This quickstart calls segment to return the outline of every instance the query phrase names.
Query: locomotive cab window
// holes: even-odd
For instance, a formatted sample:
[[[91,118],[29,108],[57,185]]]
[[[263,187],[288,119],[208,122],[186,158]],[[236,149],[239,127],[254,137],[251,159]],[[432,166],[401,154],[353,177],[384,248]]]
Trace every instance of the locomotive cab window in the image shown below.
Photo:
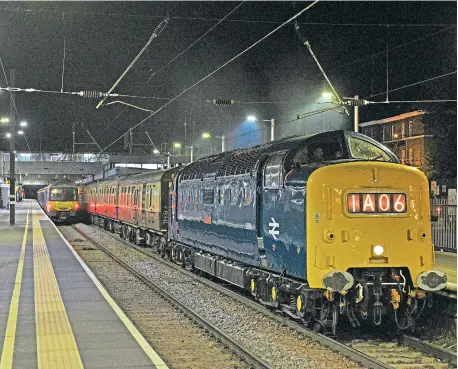
[[[283,167],[282,169],[283,154],[275,155],[268,159],[265,166],[264,175],[264,184],[265,188],[272,188],[276,189],[282,187],[283,179]]]
[[[356,159],[385,161],[392,162],[392,160],[388,154],[380,148],[369,142],[358,138],[353,137],[349,137],[348,142],[351,156]]]

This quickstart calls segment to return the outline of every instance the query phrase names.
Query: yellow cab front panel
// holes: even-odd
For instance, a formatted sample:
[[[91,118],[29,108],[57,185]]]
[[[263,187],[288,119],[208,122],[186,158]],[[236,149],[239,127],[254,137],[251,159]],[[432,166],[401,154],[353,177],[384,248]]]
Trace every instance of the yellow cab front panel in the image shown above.
[[[362,162],[350,162],[322,167],[312,173],[307,183],[306,207],[307,213],[306,227],[307,231],[307,279],[311,288],[324,288],[323,279],[326,274],[333,271],[347,271],[353,268],[384,268],[401,267],[408,268],[415,288],[417,276],[421,273],[432,269],[434,262],[433,248],[431,238],[430,211],[427,179],[421,171],[411,167],[392,163],[369,161]]]

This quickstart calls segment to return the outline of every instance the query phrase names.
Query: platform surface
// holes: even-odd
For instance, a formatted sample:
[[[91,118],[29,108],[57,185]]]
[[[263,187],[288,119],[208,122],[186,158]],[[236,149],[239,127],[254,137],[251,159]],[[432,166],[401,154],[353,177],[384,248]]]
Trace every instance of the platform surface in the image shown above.
[[[457,254],[448,252],[440,252],[436,251],[435,253],[436,261],[436,265],[435,269],[437,269],[443,272],[447,275],[448,282],[455,284],[457,283]]]
[[[41,368],[51,369],[84,368],[168,368],[115,303],[94,276],[61,236],[57,229],[45,215],[35,200],[24,200],[16,205],[16,225],[10,226],[8,210],[0,209],[0,342],[1,352],[0,369],[9,368],[22,368],[26,369]]]

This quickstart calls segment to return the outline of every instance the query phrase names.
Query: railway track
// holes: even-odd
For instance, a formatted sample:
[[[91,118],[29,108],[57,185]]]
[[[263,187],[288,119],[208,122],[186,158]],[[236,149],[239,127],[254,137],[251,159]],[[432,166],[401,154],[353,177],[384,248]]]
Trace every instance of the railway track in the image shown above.
[[[77,252],[108,288],[115,300],[124,302],[121,306],[156,350],[167,364],[174,368],[191,368],[196,369],[209,368],[271,368],[268,364],[207,321],[203,319],[177,300],[173,296],[133,267],[129,265],[101,244],[96,242],[81,232],[77,232],[86,239],[72,244]],[[186,283],[190,282],[189,278],[184,278],[179,282]],[[100,250],[103,254],[93,252]]]
[[[362,342],[355,340],[351,342],[342,342],[312,331],[286,317],[273,312],[256,302],[226,287],[188,271],[173,263],[163,259],[150,249],[139,247],[121,239],[111,233],[96,228],[101,232],[156,260],[176,270],[190,278],[240,302],[303,335],[343,355],[367,368],[434,368],[438,369],[451,367],[449,363],[456,363],[456,354],[452,352],[419,340],[405,335],[404,346],[399,347],[395,342],[382,342],[378,340],[366,340]]]

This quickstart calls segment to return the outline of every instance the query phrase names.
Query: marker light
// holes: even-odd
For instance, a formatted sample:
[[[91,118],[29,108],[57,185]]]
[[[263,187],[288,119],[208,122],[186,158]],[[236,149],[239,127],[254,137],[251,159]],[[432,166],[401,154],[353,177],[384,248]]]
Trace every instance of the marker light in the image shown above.
[[[379,245],[375,245],[377,246],[374,246],[373,251],[376,256],[379,256],[383,254],[384,250],[383,246]]]

